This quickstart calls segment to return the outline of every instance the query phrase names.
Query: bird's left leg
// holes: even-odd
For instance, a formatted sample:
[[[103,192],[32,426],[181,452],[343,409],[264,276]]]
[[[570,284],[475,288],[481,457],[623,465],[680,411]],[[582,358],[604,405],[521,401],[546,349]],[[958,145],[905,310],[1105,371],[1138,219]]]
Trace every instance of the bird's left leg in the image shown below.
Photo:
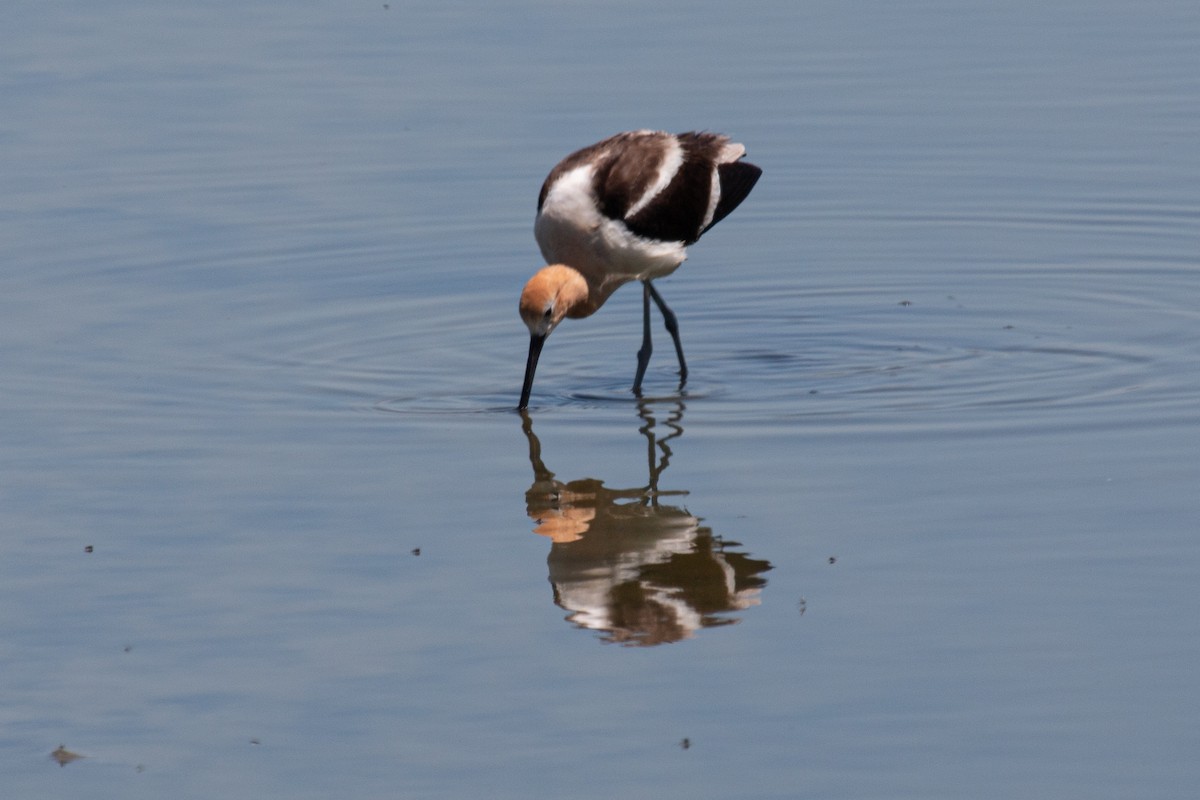
[[[682,387],[686,380],[688,373],[680,338],[676,316],[667,306],[655,288],[651,285],[650,281],[644,281],[649,295],[655,302],[663,316],[665,326],[672,337],[677,355],[679,364],[680,387]],[[647,318],[646,325],[649,324]]]
[[[650,303],[651,293],[655,291],[651,286],[649,281],[643,281],[643,341],[641,349],[637,353],[638,360],[634,383],[632,389],[633,394],[639,397],[641,396],[641,386],[652,351],[650,323]]]

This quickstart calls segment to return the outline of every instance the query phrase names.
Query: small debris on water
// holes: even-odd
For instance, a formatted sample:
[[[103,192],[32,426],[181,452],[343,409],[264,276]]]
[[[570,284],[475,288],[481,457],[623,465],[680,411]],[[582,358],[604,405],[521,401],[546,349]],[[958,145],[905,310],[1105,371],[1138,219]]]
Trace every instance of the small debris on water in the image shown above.
[[[67,764],[79,759],[86,758],[83,755],[67,750],[63,744],[60,744],[58,748],[51,753],[50,757],[58,763],[61,767],[65,767]]]

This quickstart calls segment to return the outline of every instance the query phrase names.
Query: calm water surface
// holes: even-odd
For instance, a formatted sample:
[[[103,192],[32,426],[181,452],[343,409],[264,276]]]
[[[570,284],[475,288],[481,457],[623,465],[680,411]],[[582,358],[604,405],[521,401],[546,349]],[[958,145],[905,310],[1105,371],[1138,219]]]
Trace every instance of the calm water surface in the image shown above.
[[[1200,12],[1192,2],[945,3],[555,4],[268,3],[173,6],[134,0],[87,7],[11,2],[0,16],[0,135],[6,170],[0,205],[0,793],[7,797],[372,797],[1187,798],[1200,780],[1200,632],[1195,585],[1200,569]],[[529,416],[514,413],[528,337],[516,314],[517,292],[539,262],[531,231],[537,186],[559,156],[616,131],[636,127],[730,131],[766,172],[755,192],[660,289],[679,315],[693,376],[679,393],[664,332],[639,403],[628,394],[640,333],[638,292],[623,290],[593,319],[565,324],[545,348]],[[59,745],[84,757],[60,767],[50,755]]]

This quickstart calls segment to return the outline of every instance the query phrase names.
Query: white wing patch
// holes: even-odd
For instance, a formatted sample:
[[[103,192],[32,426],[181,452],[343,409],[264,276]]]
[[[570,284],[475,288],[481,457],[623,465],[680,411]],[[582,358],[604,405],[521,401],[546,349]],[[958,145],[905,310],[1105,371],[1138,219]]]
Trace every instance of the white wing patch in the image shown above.
[[[697,232],[703,232],[712,222],[721,194],[721,188],[718,170],[715,164],[711,170],[710,189],[710,195],[708,205],[704,217],[700,226]]]

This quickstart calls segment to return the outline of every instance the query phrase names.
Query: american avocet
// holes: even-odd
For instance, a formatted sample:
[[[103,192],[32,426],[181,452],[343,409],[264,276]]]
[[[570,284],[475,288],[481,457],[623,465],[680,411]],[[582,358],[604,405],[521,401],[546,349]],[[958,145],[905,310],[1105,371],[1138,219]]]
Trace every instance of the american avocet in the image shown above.
[[[719,134],[693,132],[677,134],[644,130],[618,134],[569,155],[553,168],[540,190],[534,234],[548,266],[537,272],[523,288],[519,311],[531,334],[524,382],[518,409],[527,407],[540,352],[547,337],[564,317],[583,318],[595,313],[618,287],[635,279],[643,283],[643,344],[638,353],[633,392],[638,396],[651,352],[650,300],[658,306],[673,340],[680,367],[680,386],[686,381],[687,372],[676,319],[650,281],[671,273],[686,259],[686,248],[743,202],[762,173],[760,167],[741,161],[746,148]]]

